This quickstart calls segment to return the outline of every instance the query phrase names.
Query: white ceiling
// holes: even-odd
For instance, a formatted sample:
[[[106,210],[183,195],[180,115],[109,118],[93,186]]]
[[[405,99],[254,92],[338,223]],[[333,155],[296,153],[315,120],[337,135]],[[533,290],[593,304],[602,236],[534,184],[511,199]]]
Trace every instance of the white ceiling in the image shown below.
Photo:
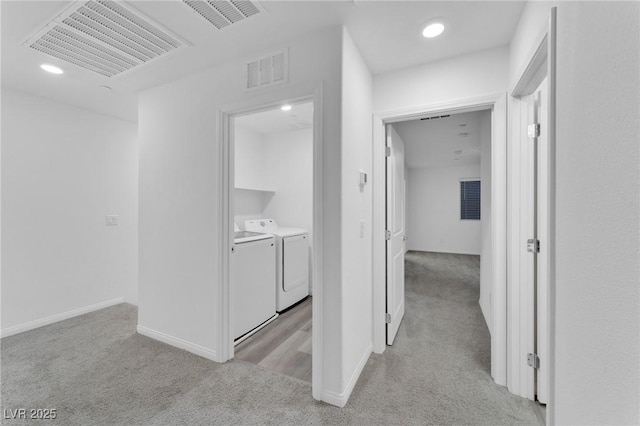
[[[179,0],[131,1],[127,3],[190,42],[192,46],[119,76],[108,78],[57,60],[46,59],[44,55],[20,44],[69,5],[70,1],[9,1],[1,0],[2,84],[37,95],[130,120],[137,120],[137,92],[219,64],[259,54],[278,45],[286,46],[289,40],[336,25],[345,25],[374,74],[509,44],[524,3],[519,1],[465,1],[263,1],[259,4],[267,11],[218,31]],[[418,34],[424,22],[440,15],[449,22],[446,32],[437,39],[424,39]],[[38,68],[44,60],[62,65],[66,73],[60,76],[48,75]],[[114,90],[101,89],[102,84],[110,86]]]
[[[482,121],[490,127],[490,112],[487,110],[451,115],[445,118],[425,120],[415,120],[392,124],[405,144],[405,161],[408,168],[435,167],[445,167],[465,165],[480,165],[480,130]]]
[[[279,108],[269,110],[242,116],[235,118],[235,124],[258,133],[263,134],[280,133],[294,130],[309,129],[313,127],[313,102],[307,102],[293,105],[291,111],[283,111]]]

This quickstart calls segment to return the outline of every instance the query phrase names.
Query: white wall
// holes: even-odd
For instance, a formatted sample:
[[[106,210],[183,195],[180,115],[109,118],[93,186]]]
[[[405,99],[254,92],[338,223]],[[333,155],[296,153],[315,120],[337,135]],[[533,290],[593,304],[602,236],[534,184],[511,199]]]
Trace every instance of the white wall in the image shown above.
[[[556,275],[551,308],[556,320],[552,326],[553,358],[549,410],[550,424],[640,424],[640,216],[639,165],[640,69],[638,54],[640,47],[640,5],[636,2],[558,2],[557,68],[556,193]],[[535,38],[519,34],[547,26],[550,5],[533,3],[526,6],[511,47],[511,52],[531,52]],[[511,72],[516,78],[522,67],[515,62]]]
[[[135,304],[137,300],[137,130],[135,124],[40,98],[2,87],[2,335],[8,335],[81,313],[97,304],[125,301]],[[105,215],[119,214],[119,226],[105,227]]]
[[[460,178],[480,178],[480,165],[466,165],[453,167],[410,168],[407,180],[407,246],[409,250],[479,255],[481,250],[481,221],[475,220],[460,220]]]
[[[275,189],[275,180],[265,159],[267,152],[264,144],[262,134],[238,125],[234,126],[234,173],[234,183],[236,188],[250,189],[271,190]]]
[[[481,194],[481,253],[480,272],[481,276],[480,283],[480,298],[479,303],[489,330],[493,332],[492,295],[493,283],[491,277],[493,276],[492,269],[493,258],[492,253],[492,225],[491,200],[491,111],[484,111],[480,120],[480,142],[481,154],[480,158]]]
[[[372,77],[363,59],[347,31],[344,29],[342,45],[342,102],[341,106],[342,120],[342,160],[341,164],[342,176],[341,194],[342,200],[341,216],[342,244],[342,330],[344,342],[342,380],[346,394],[343,398],[345,402],[372,350],[372,238],[371,234],[372,214],[372,195],[371,184],[360,187],[360,170],[371,176],[372,164]],[[361,235],[361,225],[364,231]]]
[[[376,75],[373,80],[373,108],[376,113],[381,113],[406,109],[414,107],[450,102],[454,100],[465,99],[496,94],[506,91],[509,67],[509,51],[506,47],[479,52],[392,72]]]
[[[313,191],[313,141],[312,128],[279,133],[271,133],[263,136],[263,141],[266,151],[264,158],[268,169],[267,174],[272,176],[275,193],[268,201],[263,212],[264,217],[274,218],[280,226],[294,227],[306,229],[312,237],[313,223]]]
[[[230,63],[141,93],[139,116],[140,140],[140,288],[139,329],[213,359],[217,359],[218,341],[218,298],[222,253],[221,241],[223,229],[222,218],[221,145],[216,117],[218,108],[230,109],[289,100],[322,84],[323,120],[322,128],[323,180],[323,297],[324,311],[323,351],[324,375],[321,379],[325,392],[322,399],[330,399],[343,394],[343,374],[342,347],[351,343],[342,338],[341,211],[340,88],[342,29],[335,27],[309,37],[292,40],[272,48],[289,47],[290,84],[248,93],[242,89],[242,62]]]

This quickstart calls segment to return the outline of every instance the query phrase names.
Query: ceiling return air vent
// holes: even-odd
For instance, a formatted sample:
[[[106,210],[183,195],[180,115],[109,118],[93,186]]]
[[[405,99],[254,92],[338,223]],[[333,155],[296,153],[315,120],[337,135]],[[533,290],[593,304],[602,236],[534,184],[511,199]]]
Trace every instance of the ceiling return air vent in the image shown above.
[[[106,0],[93,0],[86,2],[75,2],[35,34],[22,44],[45,54],[108,77],[113,77],[188,45],[189,44],[124,3]]]
[[[288,49],[283,49],[263,57],[246,62],[244,66],[245,70],[245,90],[252,90],[276,85],[284,83],[288,81]]]
[[[220,29],[236,23],[261,12],[262,10],[258,3],[254,1],[226,0],[183,0],[184,3],[191,8],[215,27],[215,28]]]

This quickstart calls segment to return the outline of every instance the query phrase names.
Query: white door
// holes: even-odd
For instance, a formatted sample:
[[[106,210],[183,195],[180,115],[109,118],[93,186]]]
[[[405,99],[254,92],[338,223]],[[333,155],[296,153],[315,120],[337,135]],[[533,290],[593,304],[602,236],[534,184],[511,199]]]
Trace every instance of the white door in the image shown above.
[[[530,353],[536,355],[538,359],[531,362],[533,370],[533,393],[538,401],[546,404],[548,397],[549,354],[548,345],[548,307],[549,265],[550,258],[549,225],[550,206],[548,128],[548,80],[545,78],[531,95],[526,97],[528,122],[527,132],[528,146],[524,151],[528,161],[527,197],[529,203],[523,204],[527,210],[525,223],[527,228],[527,252],[528,260],[523,268],[531,285],[528,299],[532,325],[530,333],[531,338]]]
[[[390,155],[386,157],[386,231],[387,235],[386,250],[386,310],[387,314],[386,335],[386,345],[392,345],[403,317],[405,309],[404,293],[405,287],[404,263],[405,245],[405,231],[404,154],[404,145],[393,129],[391,125],[387,125],[387,145]]]

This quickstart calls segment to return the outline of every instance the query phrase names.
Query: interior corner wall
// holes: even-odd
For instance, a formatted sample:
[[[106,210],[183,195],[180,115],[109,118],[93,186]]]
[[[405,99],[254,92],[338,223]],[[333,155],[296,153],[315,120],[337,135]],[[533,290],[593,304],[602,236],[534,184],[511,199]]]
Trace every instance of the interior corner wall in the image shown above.
[[[377,115],[427,105],[435,105],[461,99],[467,99],[506,92],[507,87],[509,67],[509,51],[507,46],[503,47],[477,52],[453,58],[381,74],[374,76],[373,81],[373,110]]]
[[[2,87],[2,336],[9,335],[122,301],[137,304],[137,128],[136,124]],[[118,226],[105,226],[105,215],[118,215]]]
[[[242,61],[225,64],[140,93],[139,121],[140,137],[140,264],[139,329],[153,330],[157,337],[213,359],[217,359],[219,322],[218,295],[222,284],[220,280],[223,221],[221,156],[222,144],[216,118],[220,109],[270,104],[300,96],[300,91],[309,89],[310,96],[317,87],[322,86],[322,138],[323,205],[322,209],[323,233],[323,365],[322,387],[336,393],[340,393],[342,365],[341,278],[340,98],[342,30],[339,26],[302,38],[297,38],[254,54],[260,54],[284,47],[289,48],[289,82],[279,86],[247,92],[243,90]]]
[[[481,220],[460,220],[460,178],[480,178],[480,165],[463,165],[461,166],[443,167],[409,168],[406,203],[407,225],[407,246],[409,250],[433,252],[480,255],[481,249]]]
[[[639,161],[640,69],[638,54],[640,50],[640,4],[636,2],[557,2],[556,190],[556,271],[551,309],[555,318],[551,336],[553,345],[550,400],[548,407],[550,424],[639,424],[640,420],[640,219]],[[552,3],[527,2],[510,51],[521,55],[534,53],[536,36],[547,27]],[[515,80],[525,66],[513,55],[511,74]],[[598,244],[584,244],[587,237]]]
[[[266,176],[268,176],[267,181],[274,180],[273,185],[275,192],[268,200],[263,211],[265,217],[274,218],[280,226],[301,228],[309,233],[310,242],[313,240],[313,132],[310,128],[290,131],[267,134],[263,136],[263,143],[266,149],[264,160],[267,167]]]
[[[481,154],[480,158],[481,194],[481,238],[480,281],[480,298],[479,303],[488,328],[491,333],[493,332],[493,315],[492,300],[493,276],[492,229],[492,221],[491,200],[492,196],[491,163],[491,152],[492,138],[491,131],[492,125],[491,118],[492,114],[491,111],[484,111],[480,120],[480,144]]]
[[[372,312],[373,307],[372,292],[372,225],[373,211],[371,182],[360,186],[360,172],[372,176],[372,80],[371,73],[346,29],[343,29],[342,50],[342,103],[341,107],[342,173],[342,204],[341,208],[342,246],[342,278],[343,354],[342,397],[345,404],[354,385],[372,350],[373,345]]]

